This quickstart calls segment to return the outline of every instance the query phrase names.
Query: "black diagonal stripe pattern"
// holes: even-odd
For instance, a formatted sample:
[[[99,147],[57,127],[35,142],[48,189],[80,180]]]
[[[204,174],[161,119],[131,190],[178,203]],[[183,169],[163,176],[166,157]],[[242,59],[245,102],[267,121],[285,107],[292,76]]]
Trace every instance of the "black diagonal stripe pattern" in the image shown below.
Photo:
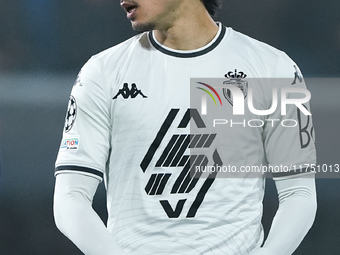
[[[183,155],[188,148],[209,148],[214,140],[217,134],[198,134],[194,135],[190,134],[191,135],[173,135],[172,137],[159,158],[156,163],[156,167],[173,167],[184,166],[187,160],[187,156]]]
[[[167,174],[161,173],[159,174],[152,174],[145,188],[146,193],[149,195],[160,195],[163,193],[165,186],[171,175],[170,173],[165,173]]]
[[[186,176],[189,172],[193,161],[194,163],[198,156],[196,155],[191,155],[189,159],[178,177],[175,182],[171,191],[171,194],[178,193],[180,186]]]
[[[186,217],[189,218],[195,217],[196,214],[198,209],[203,201],[206,194],[209,189],[215,180],[216,179],[217,171],[212,173],[211,173],[207,179],[206,179],[198,193],[191,207],[190,208]],[[214,165],[217,166],[221,166],[223,163],[216,149],[213,154]]]
[[[181,145],[183,142],[187,135],[180,135],[180,136],[177,140],[175,144],[169,154],[163,165],[165,167],[169,167],[174,158],[179,150]]]
[[[196,171],[196,164],[195,166],[191,168],[189,175],[190,176],[192,176],[191,181],[188,186],[186,190],[185,189],[185,193],[189,193],[195,186],[197,183],[203,172],[201,171]],[[197,164],[198,167],[203,167],[207,166],[208,162],[208,158],[205,156],[200,164]]]
[[[191,140],[193,136],[194,135],[187,135],[185,138],[185,139],[181,146],[176,154],[176,155],[170,166],[173,167],[174,167],[178,165],[185,152],[185,151],[188,147]]]
[[[149,194],[150,191],[155,181],[157,174],[152,174],[151,177],[150,177],[148,182],[145,188],[146,193]]]
[[[196,162],[192,162],[192,163],[188,172],[187,172],[185,177],[178,191],[178,193],[189,193],[185,191],[188,189],[189,185],[193,180],[193,177],[191,173],[194,171],[196,166],[200,166],[206,156],[204,155],[199,155],[195,161]],[[198,180],[197,178],[193,183],[193,187],[194,187]]]
[[[171,125],[179,111],[179,109],[171,109],[171,110],[162,125],[154,140],[148,150],[140,165],[140,168],[141,166],[143,172],[145,172],[152,159],[154,155],[161,143]]]
[[[200,139],[202,135],[203,134],[198,134],[194,135],[194,136],[189,146],[189,148],[195,148],[196,145]]]
[[[156,192],[156,195],[161,195],[163,193],[165,186],[167,183],[171,175],[172,174],[168,173],[166,175],[165,173],[160,183]]]
[[[190,139],[192,139],[192,135],[174,135],[164,150],[161,156],[157,162],[156,167],[162,166],[167,167],[175,167],[179,166],[181,161],[182,161],[182,165],[183,163],[182,158],[185,151],[188,147],[190,142]]]
[[[184,155],[178,165],[179,166],[181,167],[185,165],[189,158],[188,154],[187,156],[186,154],[185,157]]]
[[[154,182],[150,192],[149,191],[149,195],[155,195],[159,185],[164,175],[164,173],[160,173],[162,174],[157,174],[157,175]]]
[[[207,140],[204,144],[203,147],[205,148],[209,148],[214,140],[217,134],[210,134]]]
[[[171,139],[166,147],[163,152],[161,156],[156,163],[156,167],[158,167],[162,166],[170,152],[178,138],[179,138],[179,135],[173,135]]]
[[[202,148],[203,146],[206,142],[209,136],[209,134],[203,134],[201,138],[198,143],[197,142],[196,148]]]
[[[188,148],[209,148],[216,136],[216,134],[198,134],[194,135],[190,134],[177,135],[177,134],[172,136],[172,137],[159,158],[156,163],[156,167],[183,167],[183,169],[176,180],[172,188],[171,193],[189,193],[196,185],[202,173],[201,171],[195,171],[196,167],[206,166],[208,162],[206,155],[183,155]],[[159,173],[161,174],[152,174],[145,188],[146,193],[149,195],[157,195],[162,194],[163,190],[171,175],[172,174]]]

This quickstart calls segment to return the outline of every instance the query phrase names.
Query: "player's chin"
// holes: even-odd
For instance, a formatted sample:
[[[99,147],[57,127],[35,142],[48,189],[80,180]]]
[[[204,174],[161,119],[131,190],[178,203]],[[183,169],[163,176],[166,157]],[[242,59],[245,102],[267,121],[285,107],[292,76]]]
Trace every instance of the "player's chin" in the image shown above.
[[[131,23],[132,27],[135,31],[142,32],[153,30],[154,30],[155,26],[155,25],[150,23],[137,21],[138,20],[131,20]]]

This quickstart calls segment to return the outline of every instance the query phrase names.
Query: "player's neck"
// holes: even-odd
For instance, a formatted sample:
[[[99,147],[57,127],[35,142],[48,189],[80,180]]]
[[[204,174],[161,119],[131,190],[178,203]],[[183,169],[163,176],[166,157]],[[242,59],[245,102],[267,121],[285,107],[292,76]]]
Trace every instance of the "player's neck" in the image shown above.
[[[218,26],[210,16],[204,9],[196,9],[198,10],[188,11],[178,19],[173,22],[172,26],[164,30],[154,30],[154,35],[157,41],[166,46],[173,49],[178,50],[194,50],[202,47],[206,45],[214,38],[218,31]]]

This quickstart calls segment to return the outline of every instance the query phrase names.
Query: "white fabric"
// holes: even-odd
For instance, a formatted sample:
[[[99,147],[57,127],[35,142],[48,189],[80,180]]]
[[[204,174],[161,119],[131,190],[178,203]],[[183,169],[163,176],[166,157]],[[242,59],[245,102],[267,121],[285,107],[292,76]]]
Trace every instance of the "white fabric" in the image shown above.
[[[85,255],[123,255],[125,254],[109,233],[107,229],[92,207],[92,201],[98,185],[99,181],[95,178],[75,173],[69,173],[65,174],[61,174],[56,177],[56,181],[54,197],[54,215],[56,224],[60,231],[70,239]]]
[[[314,221],[317,207],[315,180],[314,175],[309,175],[301,178],[292,178],[278,179],[275,181],[279,198],[279,207],[274,219],[268,236],[262,248],[260,248],[251,253],[251,255],[290,255],[295,251],[311,227]]]
[[[250,255],[275,255],[275,253],[273,253],[267,249],[262,247],[263,248],[259,248],[253,251]]]
[[[267,239],[264,245],[264,247],[272,252],[272,254],[279,255],[289,255],[293,253],[305,236],[314,222],[317,206],[315,182],[314,176],[311,175],[300,178],[280,179],[275,181],[279,197],[279,207],[274,219]]]
[[[86,255],[90,255],[94,254],[99,255],[121,255],[125,254],[114,240],[92,208],[92,199],[99,183],[97,179],[85,175],[68,173],[58,175],[56,179],[55,195],[54,200],[54,211],[56,223],[59,229],[79,247]],[[290,255],[298,246],[312,225],[315,217],[316,209],[316,193],[314,176],[300,178],[291,178],[276,180],[276,184],[278,192],[280,205],[274,220],[264,247],[254,250],[250,255]]]
[[[93,57],[84,65],[72,90],[72,97],[76,103],[76,115],[69,117],[56,163],[56,175],[67,172],[78,172],[104,181],[107,189],[108,229],[115,241],[130,255],[155,254],[172,255],[177,254],[234,255],[247,254],[262,243],[263,232],[261,224],[264,187],[264,175],[257,178],[199,178],[196,183],[188,174],[181,179],[186,170],[184,166],[178,163],[190,156],[204,156],[210,166],[220,160],[223,164],[237,167],[246,166],[278,165],[291,166],[315,163],[315,147],[310,138],[311,120],[306,120],[299,126],[285,128],[278,124],[256,128],[239,124],[233,127],[229,125],[211,129],[212,124],[208,117],[201,115],[199,106],[190,105],[191,93],[190,78],[224,78],[227,73],[244,72],[249,79],[249,85],[253,90],[255,108],[265,110],[270,108],[272,101],[272,83],[259,81],[263,78],[283,78],[281,86],[291,87],[297,71],[296,64],[284,53],[221,25],[219,34],[208,48],[189,53],[175,52],[153,43],[149,33],[142,33]],[[218,89],[223,105],[217,105],[226,119],[239,123],[251,119],[260,119],[265,122],[268,116],[257,116],[248,111],[242,116],[233,116],[232,106],[223,95],[223,90]],[[180,139],[186,139],[192,135],[211,135],[217,133],[209,148],[186,149],[180,153]],[[280,116],[279,108],[269,117],[277,119],[288,118],[299,122],[297,108],[290,107],[286,116]],[[177,163],[166,151],[173,148],[170,143],[175,140],[179,150],[174,150],[174,155],[179,155]],[[134,95],[120,93],[126,85],[130,91],[134,83],[137,88]],[[294,87],[305,88],[305,84],[298,80]],[[161,161],[163,153],[171,162]],[[206,127],[198,126],[199,120],[204,123]],[[196,85],[193,91],[200,92]],[[305,145],[302,149],[301,138]],[[301,127],[305,129],[301,136]],[[197,132],[192,131],[197,126]]]

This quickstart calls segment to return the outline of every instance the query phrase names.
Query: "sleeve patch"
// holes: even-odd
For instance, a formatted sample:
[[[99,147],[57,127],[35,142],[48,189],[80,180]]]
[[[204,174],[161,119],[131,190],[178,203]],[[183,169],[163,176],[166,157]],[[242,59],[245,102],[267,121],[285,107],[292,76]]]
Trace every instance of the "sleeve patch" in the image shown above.
[[[79,137],[75,137],[73,138],[66,138],[62,140],[60,147],[60,151],[74,150],[78,150],[79,144]]]
[[[75,122],[77,113],[77,106],[75,98],[71,95],[69,99],[68,108],[67,113],[65,119],[65,124],[64,129],[65,133],[69,132],[72,128]]]

